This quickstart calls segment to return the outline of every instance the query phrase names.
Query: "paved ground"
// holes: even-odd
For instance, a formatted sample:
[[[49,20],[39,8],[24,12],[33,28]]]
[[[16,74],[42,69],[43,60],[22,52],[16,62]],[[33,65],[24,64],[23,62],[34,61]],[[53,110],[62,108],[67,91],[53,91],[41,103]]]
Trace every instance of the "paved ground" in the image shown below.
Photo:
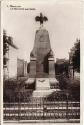
[[[5,123],[2,125],[44,125],[44,123]],[[80,125],[80,123],[45,123],[45,125]]]
[[[43,123],[42,120],[38,120],[36,124],[34,119],[32,123],[31,120],[29,124],[28,121],[24,120],[26,121],[18,121],[20,122],[16,121],[12,122],[13,121],[8,122],[4,122],[4,124],[2,125],[45,125],[43,124],[50,125],[48,124],[53,125],[80,125],[80,123],[67,123],[70,121],[67,122],[67,120],[59,120],[59,119],[55,121],[58,123],[49,122],[49,120],[47,121],[46,119]],[[79,120],[77,121],[79,122]],[[64,122],[64,123],[63,124],[63,122]]]
[[[48,125],[82,125],[79,123],[5,123],[2,125],[45,125],[43,124]]]

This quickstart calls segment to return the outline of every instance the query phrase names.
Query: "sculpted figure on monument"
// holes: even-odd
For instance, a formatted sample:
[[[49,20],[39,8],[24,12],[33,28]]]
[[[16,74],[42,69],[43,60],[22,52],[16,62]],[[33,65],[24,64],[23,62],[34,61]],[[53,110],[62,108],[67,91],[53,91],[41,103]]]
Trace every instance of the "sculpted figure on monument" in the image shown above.
[[[36,16],[35,19],[35,20],[40,22],[40,25],[44,26],[43,25],[43,21],[48,21],[48,19],[45,15],[44,17],[42,13],[40,13],[40,16]]]

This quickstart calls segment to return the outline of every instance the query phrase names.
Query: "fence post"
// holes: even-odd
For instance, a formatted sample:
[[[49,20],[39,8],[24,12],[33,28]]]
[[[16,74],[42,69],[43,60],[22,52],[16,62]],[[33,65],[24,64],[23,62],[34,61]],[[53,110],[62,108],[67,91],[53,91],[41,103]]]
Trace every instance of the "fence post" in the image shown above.
[[[44,119],[44,98],[42,98],[43,104],[43,121]]]
[[[66,95],[67,99],[66,97],[66,119],[69,119],[68,114],[68,99],[69,93],[67,91]]]
[[[9,108],[9,119],[11,119],[11,109],[10,111],[11,107],[11,100],[12,102],[11,98],[11,94],[10,93],[10,97],[9,101],[10,99]]]
[[[20,119],[20,109],[21,111],[20,106],[20,92],[18,92],[18,122]]]

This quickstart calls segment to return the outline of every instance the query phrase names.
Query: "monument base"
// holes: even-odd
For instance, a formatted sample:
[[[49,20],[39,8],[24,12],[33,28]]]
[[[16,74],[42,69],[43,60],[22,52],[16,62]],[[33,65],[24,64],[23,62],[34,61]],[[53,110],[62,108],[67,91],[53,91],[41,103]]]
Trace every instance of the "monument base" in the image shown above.
[[[56,79],[57,78],[36,78],[36,87],[34,92],[33,90],[33,97],[46,97],[50,95],[54,92],[60,90],[57,88],[58,89],[55,88],[51,89],[51,83],[53,86],[57,86],[58,82]]]
[[[35,90],[33,91],[33,95],[31,96],[36,97],[46,97],[53,93],[55,91],[59,91],[59,83],[56,78],[30,78],[25,82],[28,86],[29,85],[35,84]]]

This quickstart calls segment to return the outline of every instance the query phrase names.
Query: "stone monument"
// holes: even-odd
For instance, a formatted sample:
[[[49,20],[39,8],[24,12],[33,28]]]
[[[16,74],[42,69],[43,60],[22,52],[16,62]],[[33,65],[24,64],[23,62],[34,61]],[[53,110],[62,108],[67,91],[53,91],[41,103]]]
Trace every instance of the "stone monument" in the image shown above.
[[[43,16],[41,12],[40,15],[41,16],[36,16],[35,20],[38,21],[40,21],[40,25],[41,27],[36,31],[34,45],[33,49],[30,54],[30,71],[28,81],[27,79],[26,83],[29,84],[35,83],[36,89],[37,90],[50,90],[51,86],[53,85],[57,86],[58,89],[58,82],[55,77],[55,64],[53,52],[51,48],[50,42],[49,35],[48,31],[45,28],[44,30],[43,23],[43,22],[48,20],[47,17]]]

